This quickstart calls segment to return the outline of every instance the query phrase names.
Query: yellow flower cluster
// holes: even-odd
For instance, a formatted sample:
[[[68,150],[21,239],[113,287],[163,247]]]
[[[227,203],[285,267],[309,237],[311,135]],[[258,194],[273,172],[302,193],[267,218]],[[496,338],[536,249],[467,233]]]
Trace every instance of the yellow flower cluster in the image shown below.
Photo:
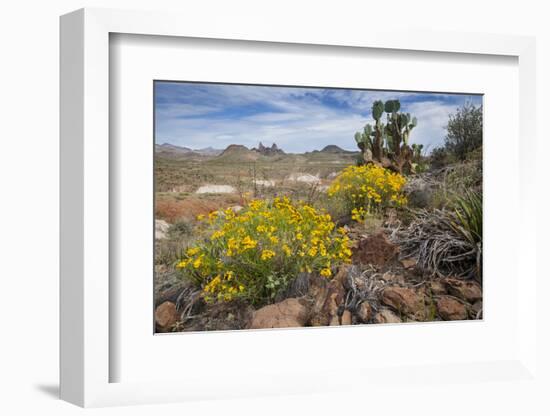
[[[203,289],[205,300],[210,301],[214,299],[214,298],[226,301],[232,300],[235,295],[244,292],[245,288],[242,284],[237,283],[234,278],[234,272],[228,271],[222,274],[218,274],[205,285]]]
[[[202,287],[205,300],[229,301],[238,298],[246,299],[254,304],[267,302],[283,289],[301,272],[316,272],[328,278],[333,275],[333,268],[342,263],[349,262],[351,257],[350,241],[344,229],[335,229],[334,223],[329,215],[301,202],[296,203],[283,196],[272,201],[262,200],[253,200],[238,214],[229,209],[204,218],[205,238],[196,245],[187,250],[177,266],[185,275],[190,277]]]
[[[367,217],[367,213],[363,207],[358,207],[360,208],[353,208],[351,212],[351,216],[352,220],[359,222],[365,221],[366,217]]]
[[[340,198],[344,200],[351,210],[352,218],[357,221],[363,221],[367,215],[389,206],[402,206],[408,202],[402,190],[406,182],[405,176],[390,171],[382,167],[372,164],[359,166],[348,166],[337,176],[328,189],[328,195],[331,197]]]

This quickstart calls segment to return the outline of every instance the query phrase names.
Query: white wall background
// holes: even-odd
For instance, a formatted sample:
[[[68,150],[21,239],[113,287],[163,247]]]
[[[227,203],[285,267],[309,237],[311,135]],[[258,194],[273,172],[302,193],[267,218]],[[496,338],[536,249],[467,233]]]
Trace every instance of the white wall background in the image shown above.
[[[547,119],[550,109],[548,97],[550,77],[550,31],[543,1],[493,1],[463,0],[451,2],[414,0],[370,1],[225,0],[216,1],[124,0],[49,0],[4,1],[0,14],[0,141],[0,176],[2,196],[0,200],[0,313],[2,328],[0,347],[0,413],[8,415],[29,414],[77,414],[83,410],[56,399],[58,379],[58,63],[58,16],[83,6],[94,7],[176,10],[194,14],[208,24],[208,15],[220,14],[229,19],[256,18],[280,21],[282,26],[298,25],[306,31],[308,24],[326,22],[327,30],[337,30],[338,26],[380,24],[391,15],[394,24],[441,30],[537,35],[538,46],[538,158],[540,167],[546,160],[543,155],[549,153]],[[154,412],[185,414],[322,414],[368,413],[447,414],[548,414],[550,405],[545,401],[542,389],[534,389],[528,383],[518,386],[502,382],[473,389],[470,385],[434,386],[431,392],[411,390],[396,394],[391,386],[383,396],[371,397],[367,391],[360,397],[345,397],[341,394],[306,397],[290,397],[233,401],[93,410],[100,415],[147,414]],[[548,172],[540,168],[538,183],[541,192],[538,209],[540,214],[547,212]],[[550,373],[548,364],[549,336],[547,330],[539,332],[541,342],[540,367],[547,378]],[[542,235],[548,235],[548,220],[540,217],[539,248],[540,267],[544,265]],[[548,308],[540,303],[538,319],[548,323]],[[545,281],[536,289],[540,293],[549,292],[549,284]],[[333,351],[330,355],[336,359],[345,355],[345,351]]]

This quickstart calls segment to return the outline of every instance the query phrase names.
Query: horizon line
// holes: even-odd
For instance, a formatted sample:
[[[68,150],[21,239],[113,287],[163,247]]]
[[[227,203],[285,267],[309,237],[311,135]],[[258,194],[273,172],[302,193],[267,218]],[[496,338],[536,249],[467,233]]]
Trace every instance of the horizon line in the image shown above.
[[[163,143],[157,143],[155,140],[155,145],[161,146],[164,145],[169,145],[177,147],[184,149],[184,148],[192,150],[192,151],[208,149],[209,148],[215,150],[223,151],[232,146],[242,146],[249,150],[254,150],[260,146],[252,147],[248,147],[247,145],[236,143],[232,143],[223,148],[219,148],[211,146],[199,147],[195,147],[184,145],[175,144],[171,142],[164,141]],[[329,146],[335,146],[345,151],[354,152],[360,152],[360,149],[352,150],[346,148],[336,144],[329,144],[324,146],[320,149],[305,150],[301,152],[288,151],[283,148],[273,141],[271,145],[276,144],[277,148],[288,154],[297,154],[310,152],[315,151],[320,151],[324,149]],[[262,141],[258,141],[258,145],[261,143],[264,147],[271,148],[271,146],[266,146]]]

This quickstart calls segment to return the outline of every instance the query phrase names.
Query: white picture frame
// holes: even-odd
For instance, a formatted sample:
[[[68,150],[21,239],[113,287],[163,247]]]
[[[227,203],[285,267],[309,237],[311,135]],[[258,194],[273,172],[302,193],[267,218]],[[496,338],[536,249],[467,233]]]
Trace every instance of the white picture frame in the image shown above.
[[[415,380],[421,383],[439,382],[449,376],[474,383],[489,379],[523,380],[536,378],[536,261],[534,248],[536,219],[531,208],[535,202],[532,177],[536,167],[523,147],[518,147],[519,176],[517,193],[519,197],[516,274],[521,269],[523,274],[517,294],[514,316],[519,323],[515,353],[497,361],[459,362],[447,361],[437,365],[420,363],[413,368],[373,368],[359,380],[346,366],[319,373],[302,372],[271,374],[263,379],[241,380],[229,388],[222,376],[218,381],[186,377],[176,381],[111,382],[110,366],[117,357],[110,348],[110,312],[113,308],[109,280],[112,263],[109,252],[110,232],[110,172],[113,168],[109,147],[110,125],[109,41],[110,33],[212,39],[289,44],[316,45],[410,51],[426,51],[443,54],[500,55],[517,58],[519,71],[519,141],[535,136],[535,112],[529,111],[530,103],[535,102],[535,42],[533,38],[501,35],[426,32],[388,27],[383,31],[352,28],[334,34],[314,25],[306,32],[282,27],[275,23],[240,25],[238,29],[222,19],[209,26],[188,16],[175,14],[99,9],[83,9],[61,17],[61,311],[60,357],[61,361],[61,398],[83,407],[163,402],[213,398],[351,390],[385,380]],[[321,373],[338,382],[324,383]]]

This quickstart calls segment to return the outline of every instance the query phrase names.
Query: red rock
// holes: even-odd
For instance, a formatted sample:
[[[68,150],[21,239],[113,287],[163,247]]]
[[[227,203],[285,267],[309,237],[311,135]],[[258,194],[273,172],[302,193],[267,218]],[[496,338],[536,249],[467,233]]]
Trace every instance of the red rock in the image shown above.
[[[313,304],[310,323],[313,326],[340,325],[340,319],[338,312],[339,308],[345,300],[346,290],[343,285],[347,282],[348,271],[348,267],[341,267],[340,270],[334,278],[329,281],[325,278],[317,277],[310,278],[310,285],[308,293],[308,298],[312,300]]]
[[[167,301],[158,306],[155,311],[155,319],[156,327],[158,332],[169,332],[176,323],[180,318],[174,303]]]
[[[400,313],[417,318],[421,320],[425,315],[425,311],[424,298],[423,294],[417,293],[414,289],[395,286],[389,286],[382,291],[382,303],[392,308]]]
[[[254,312],[250,326],[250,329],[275,328],[300,327],[304,326],[306,324],[308,317],[308,309],[304,303],[298,299],[294,298],[289,298],[281,302],[263,307]]]
[[[417,260],[413,258],[402,259],[401,262],[402,266],[406,269],[411,269],[417,266]]]
[[[468,317],[468,313],[466,307],[462,303],[455,299],[449,296],[443,296],[438,300],[437,305],[437,309],[440,316],[443,320],[466,320]]]
[[[474,303],[482,299],[482,290],[480,286],[477,282],[473,281],[469,281],[453,278],[447,278],[442,281],[445,285],[449,294],[464,300],[470,303]]]
[[[350,311],[349,310],[345,310],[342,315],[341,320],[341,325],[351,325],[352,323],[352,315]]]
[[[372,310],[371,306],[368,302],[364,301],[359,306],[357,310],[356,315],[359,321],[363,323],[368,323],[370,320],[372,316]]]
[[[356,248],[354,249],[352,258],[355,263],[370,264],[380,267],[383,267],[388,263],[396,259],[399,252],[398,246],[390,241],[388,237],[382,232],[379,233],[360,240]]]
[[[400,323],[402,322],[400,318],[391,311],[388,309],[381,309],[374,317],[373,319],[375,323],[380,323],[378,324],[387,323]]]
[[[434,280],[430,282],[429,283],[429,289],[434,296],[444,295],[447,294],[447,290],[445,284],[438,280]]]

